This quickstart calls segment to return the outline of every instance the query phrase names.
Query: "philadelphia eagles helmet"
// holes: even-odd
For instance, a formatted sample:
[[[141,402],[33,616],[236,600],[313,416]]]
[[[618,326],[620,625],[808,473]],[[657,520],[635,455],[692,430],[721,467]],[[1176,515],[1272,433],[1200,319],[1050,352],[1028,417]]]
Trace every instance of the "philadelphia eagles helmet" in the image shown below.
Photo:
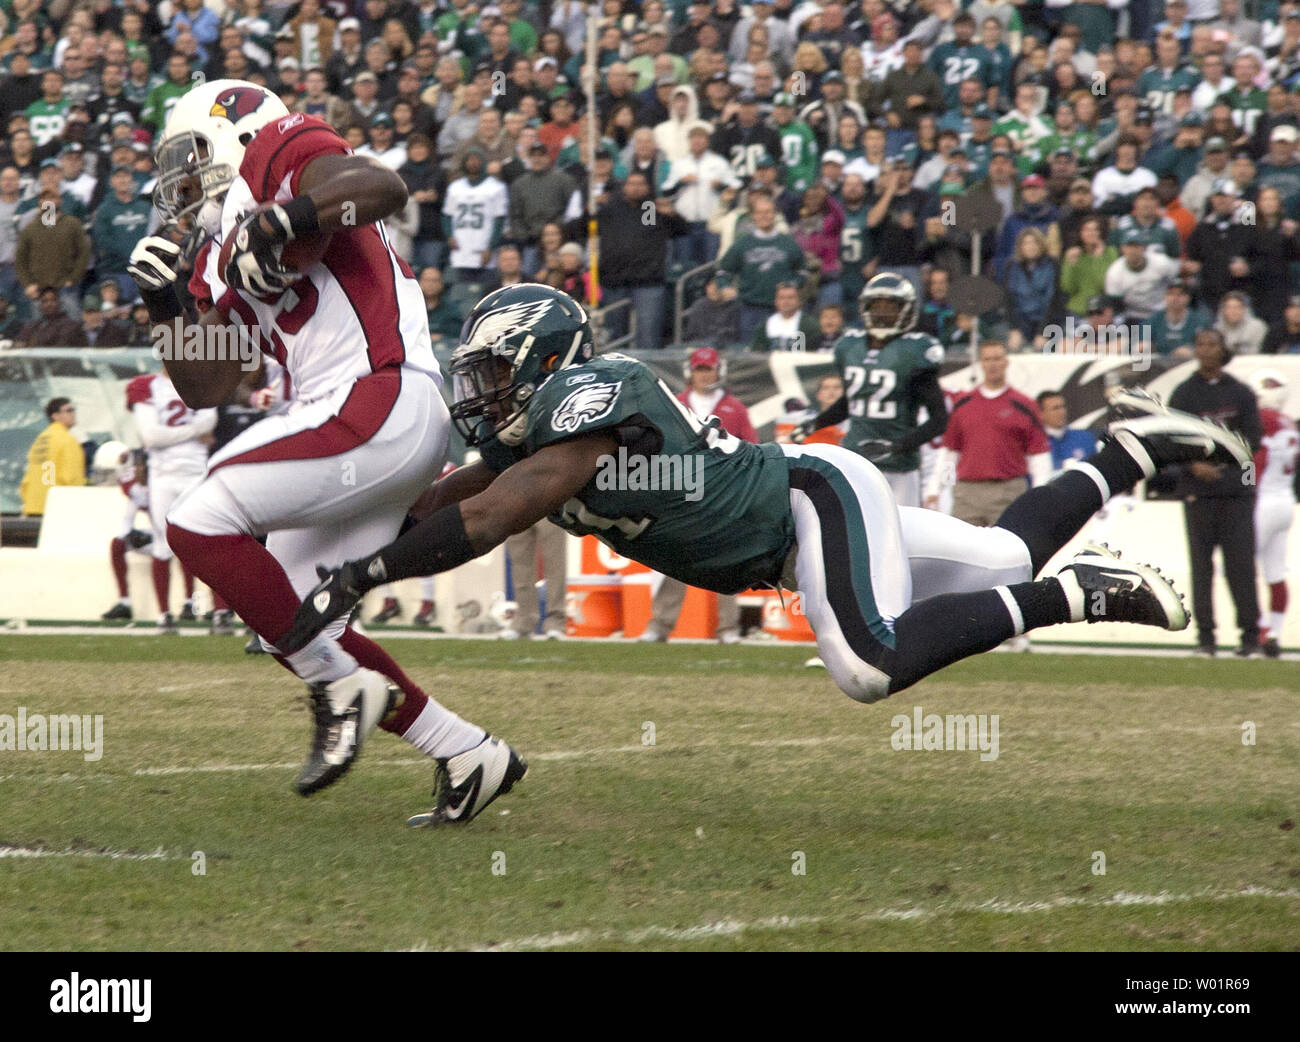
[[[587,314],[581,305],[566,293],[542,284],[526,283],[500,288],[482,299],[466,320],[449,367],[453,380],[452,418],[468,446],[479,445],[494,435],[506,445],[518,445],[525,435],[527,406],[534,393],[554,372],[588,361],[594,353],[594,338]]]
[[[860,297],[860,312],[866,330],[871,336],[881,339],[893,338],[909,331],[914,327],[918,316],[917,295],[914,287],[908,279],[891,272],[881,272],[873,277],[862,290]],[[896,302],[896,306],[891,306],[888,302]]]

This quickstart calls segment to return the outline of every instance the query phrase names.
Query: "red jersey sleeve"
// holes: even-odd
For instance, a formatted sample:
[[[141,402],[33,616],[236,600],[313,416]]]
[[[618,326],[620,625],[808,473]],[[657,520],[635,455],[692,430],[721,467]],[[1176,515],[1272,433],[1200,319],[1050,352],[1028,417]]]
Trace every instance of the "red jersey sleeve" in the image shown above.
[[[302,172],[313,159],[323,155],[348,155],[351,151],[343,140],[328,123],[318,117],[296,113],[264,126],[248,145],[239,172],[248,185],[258,203],[273,201],[283,185],[292,196],[298,194],[298,183]]]
[[[151,397],[151,386],[154,374],[145,374],[132,378],[127,385],[126,394],[127,410],[130,411],[136,405],[150,402]]]
[[[215,240],[209,239],[207,243],[201,248],[196,258],[193,270],[188,283],[188,288],[195,300],[196,307],[200,314],[206,313],[212,306],[213,302],[211,290],[204,276],[209,260],[209,253],[216,248]]]

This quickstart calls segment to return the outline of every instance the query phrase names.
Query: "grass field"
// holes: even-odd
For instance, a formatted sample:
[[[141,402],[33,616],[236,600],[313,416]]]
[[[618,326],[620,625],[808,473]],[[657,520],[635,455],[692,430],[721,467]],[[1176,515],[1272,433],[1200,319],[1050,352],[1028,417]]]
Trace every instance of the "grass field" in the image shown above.
[[[406,830],[405,816],[428,808],[433,769],[394,737],[377,732],[348,778],[308,801],[289,788],[310,740],[303,688],[269,659],[245,659],[237,639],[108,636],[0,636],[0,712],[103,714],[103,758],[89,763],[79,751],[0,751],[0,947],[12,950],[542,948],[589,949],[1298,949],[1300,938],[1300,728],[1294,663],[1040,654],[982,656],[873,707],[852,703],[821,672],[801,669],[808,648],[392,640],[389,647],[431,694],[511,741],[531,759],[529,777],[466,829]],[[982,760],[978,751],[896,751],[893,716],[927,713],[998,715],[998,759]],[[1255,745],[1243,744],[1243,722],[1254,724]]]

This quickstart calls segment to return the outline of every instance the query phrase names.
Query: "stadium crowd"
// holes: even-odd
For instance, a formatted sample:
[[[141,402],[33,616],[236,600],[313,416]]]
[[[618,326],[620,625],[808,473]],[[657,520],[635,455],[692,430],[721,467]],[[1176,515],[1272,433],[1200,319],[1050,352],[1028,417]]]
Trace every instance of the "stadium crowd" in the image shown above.
[[[635,312],[639,352],[672,341],[674,288],[686,272],[714,263],[689,282],[683,341],[770,350],[824,347],[856,319],[857,293],[876,270],[898,271],[916,284],[922,328],[948,345],[967,344],[972,330],[1020,349],[1042,348],[1061,327],[1068,342],[1121,330],[1163,355],[1189,355],[1196,330],[1212,324],[1236,352],[1300,351],[1300,296],[1293,293],[1300,255],[1300,3],[1271,0],[1112,0],[765,2],[510,0],[484,5],[465,0],[324,2],[84,0],[3,0],[0,16],[0,337],[27,345],[148,343],[148,324],[124,269],[132,244],[152,228],[153,144],[174,101],[203,78],[243,77],[275,89],[291,109],[328,119],[354,148],[398,170],[412,195],[388,226],[425,287],[434,338],[453,338],[468,303],[493,286],[534,279],[619,308],[609,318],[616,335]],[[981,196],[998,206],[998,227],[981,239],[981,269],[1001,286],[1002,303],[965,315],[949,301],[949,285],[971,268],[972,236],[950,219],[958,197]],[[587,18],[599,17],[594,141],[588,141],[583,57]],[[594,197],[602,237],[596,288],[588,266],[586,207]]]

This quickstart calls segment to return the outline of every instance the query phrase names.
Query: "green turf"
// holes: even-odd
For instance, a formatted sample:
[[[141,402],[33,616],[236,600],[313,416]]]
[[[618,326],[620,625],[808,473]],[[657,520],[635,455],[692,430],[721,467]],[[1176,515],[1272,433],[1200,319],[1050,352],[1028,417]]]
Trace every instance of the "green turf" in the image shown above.
[[[1037,654],[981,656],[875,706],[853,704],[822,673],[801,668],[810,648],[394,640],[389,647],[431,694],[510,740],[534,760],[527,780],[466,829],[406,830],[403,818],[427,807],[432,770],[401,742],[378,733],[350,776],[310,801],[289,788],[308,743],[308,718],[300,685],[266,658],[245,659],[237,639],[0,636],[0,712],[104,714],[104,758],[88,764],[79,752],[0,752],[0,845],[52,853],[118,852],[151,860],[82,856],[0,859],[0,947],[8,949],[386,949],[500,946],[521,948],[1294,949],[1300,936],[1300,847],[1291,823],[1300,817],[1300,731],[1291,663]],[[928,713],[998,714],[1000,758],[986,763],[973,751],[894,751],[891,719],[919,705]],[[162,768],[249,765],[239,772],[158,773]],[[1256,745],[1242,745],[1242,722],[1255,724]],[[206,875],[192,874],[194,851],[206,855]],[[1105,852],[1106,875],[1092,873],[1095,851]],[[800,851],[807,874],[791,872]]]

